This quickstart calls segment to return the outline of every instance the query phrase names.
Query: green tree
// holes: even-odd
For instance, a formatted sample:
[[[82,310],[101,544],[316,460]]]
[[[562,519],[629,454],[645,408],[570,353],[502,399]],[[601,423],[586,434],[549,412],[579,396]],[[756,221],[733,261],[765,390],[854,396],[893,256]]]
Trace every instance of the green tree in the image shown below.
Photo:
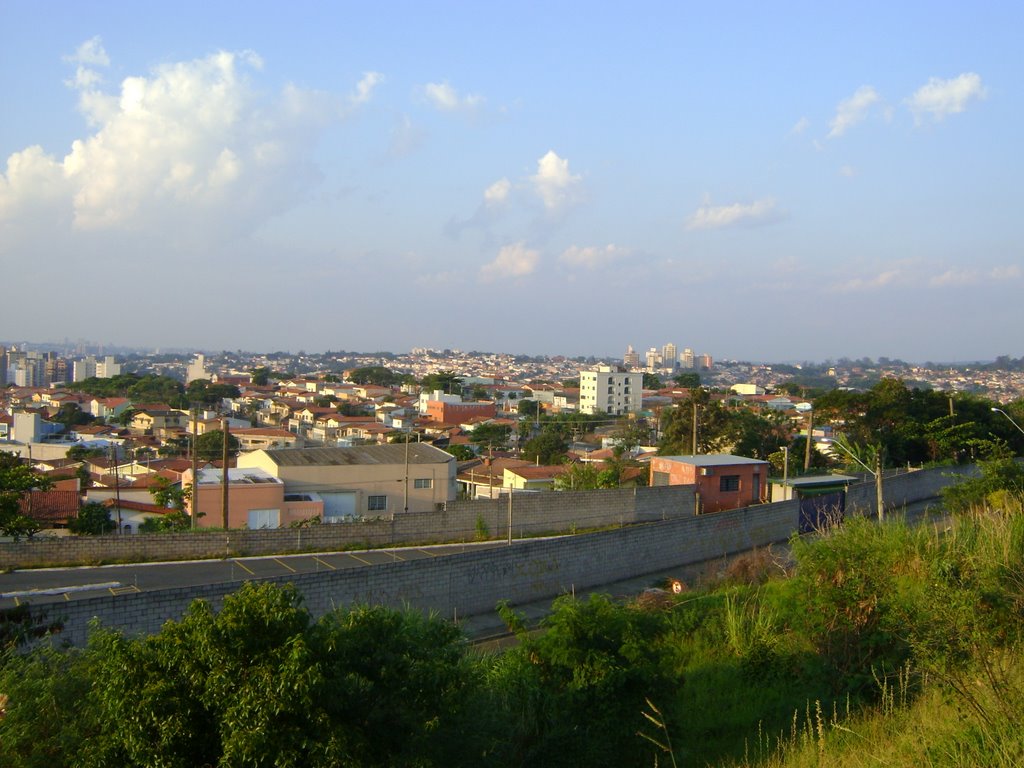
[[[528,440],[521,448],[520,455],[524,459],[546,465],[554,465],[564,461],[568,447],[567,441],[559,430],[546,428],[541,431],[539,435]]]
[[[51,420],[63,424],[66,430],[70,430],[77,426],[90,424],[95,421],[95,417],[89,413],[83,412],[78,404],[69,402],[61,405],[57,413]]]
[[[555,600],[552,614],[543,621],[543,633],[528,633],[522,619],[503,605],[498,611],[519,636],[519,645],[500,656],[492,673],[493,685],[504,694],[506,711],[501,714],[513,727],[504,729],[508,735],[496,744],[496,765],[590,766],[657,765],[651,746],[635,734],[647,724],[643,714],[647,701],[655,701],[670,723],[677,717],[678,681],[672,665],[667,614],[618,605],[606,595],[593,595],[586,601],[567,596]]]
[[[238,386],[227,384],[213,383],[205,379],[197,379],[190,382],[185,393],[185,399],[190,403],[200,403],[210,406],[217,405],[224,399],[238,398],[241,394]]]
[[[0,535],[18,537],[26,535],[30,536],[39,530],[39,523],[22,512],[22,499],[34,489],[46,490],[52,487],[52,482],[32,468],[29,464],[23,462],[13,453],[0,451]]]
[[[361,385],[374,385],[386,387],[391,387],[402,383],[402,375],[399,374],[383,366],[367,366],[354,369],[349,373],[348,378],[351,382]]]
[[[110,510],[98,502],[90,502],[81,506],[77,517],[68,522],[68,528],[74,533],[82,535],[100,535],[112,532],[116,527],[116,523],[111,519]]]
[[[266,386],[269,382],[269,378],[270,371],[266,366],[250,369],[251,379],[251,383],[256,386]]]
[[[652,373],[647,372],[643,373],[642,384],[643,389],[657,390],[662,388],[662,382],[659,376]]]
[[[456,444],[454,445],[450,445],[445,448],[446,451],[456,458],[457,461],[466,461],[476,458],[476,453],[469,446],[462,444]]]
[[[461,392],[461,387],[464,379],[451,370],[443,370],[429,374],[422,379],[420,383],[423,390],[428,392],[439,391],[451,394],[457,392]]]
[[[255,765],[322,768],[341,765],[437,766],[470,763],[466,748],[475,742],[466,720],[473,711],[475,685],[461,632],[451,624],[410,611],[401,613],[381,608],[358,608],[332,613],[314,623],[294,588],[251,583],[226,598],[219,612],[203,601],[195,601],[181,622],[168,622],[157,635],[132,639],[113,632],[98,632],[92,643],[100,663],[90,702],[103,728],[82,747],[83,763],[92,766],[142,766]]]
[[[693,453],[693,416],[696,407],[697,421],[697,453],[701,454],[721,452],[734,443],[736,436],[734,422],[720,401],[712,399],[706,389],[692,389],[687,399],[677,406],[662,412],[661,438],[658,448],[659,455],[688,455]]]
[[[521,399],[517,405],[517,411],[520,416],[529,418],[533,418],[543,412],[542,405],[538,401],[531,399]]]
[[[496,424],[492,422],[484,422],[476,426],[472,431],[469,436],[470,441],[476,445],[497,449],[507,449],[511,434],[511,426]]]
[[[701,386],[701,378],[699,373],[691,372],[682,372],[673,377],[673,381],[679,386],[685,388],[697,388]]]
[[[201,460],[208,461],[220,460],[223,456],[224,440],[224,432],[220,430],[215,430],[199,435],[196,439],[196,454]],[[228,449],[229,456],[237,455],[240,444],[237,438],[229,432]]]

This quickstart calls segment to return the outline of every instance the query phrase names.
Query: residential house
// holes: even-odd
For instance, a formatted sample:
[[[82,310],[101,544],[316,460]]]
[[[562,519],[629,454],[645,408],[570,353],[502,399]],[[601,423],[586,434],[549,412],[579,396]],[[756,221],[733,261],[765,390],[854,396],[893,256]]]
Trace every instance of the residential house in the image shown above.
[[[405,511],[430,511],[456,497],[456,468],[454,456],[426,443],[410,443],[337,448],[310,448],[259,450],[238,456],[238,468],[257,467],[284,481],[287,494],[318,493],[324,504],[323,522],[337,522],[356,517],[388,516]]]
[[[228,468],[228,528],[248,528],[252,529],[285,527],[317,517],[323,519],[324,501],[317,492],[310,490],[294,493],[287,491],[285,481],[257,467]],[[207,467],[199,470],[198,490],[195,507],[197,528],[224,527],[223,492],[223,469]],[[190,469],[183,478],[185,485],[192,484],[192,474]],[[190,501],[188,510],[191,515],[193,508]]]
[[[656,456],[650,460],[650,486],[679,485],[694,485],[698,500],[698,513],[707,513],[733,509],[765,502],[768,498],[767,481],[770,465],[766,461],[723,454]]]

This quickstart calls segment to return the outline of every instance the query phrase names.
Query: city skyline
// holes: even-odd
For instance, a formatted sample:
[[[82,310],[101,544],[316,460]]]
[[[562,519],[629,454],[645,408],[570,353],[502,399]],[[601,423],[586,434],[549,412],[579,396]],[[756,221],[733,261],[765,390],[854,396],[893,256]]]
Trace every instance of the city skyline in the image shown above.
[[[612,358],[641,339],[691,339],[683,345],[726,360],[823,360],[837,357],[953,361],[1019,356],[1024,275],[1014,193],[1022,167],[1016,134],[1021,56],[1014,37],[1024,10],[1000,5],[865,5],[842,10],[801,3],[779,9],[740,4],[698,8],[648,2],[628,11],[573,4],[503,8],[399,4],[388,14],[355,5],[203,5],[187,2],[137,15],[118,4],[68,4],[60,9],[4,4],[8,43],[0,56],[0,92],[7,108],[0,129],[0,254],[5,274],[0,333],[12,339],[64,338],[68,330],[122,347],[273,350],[460,348]]]

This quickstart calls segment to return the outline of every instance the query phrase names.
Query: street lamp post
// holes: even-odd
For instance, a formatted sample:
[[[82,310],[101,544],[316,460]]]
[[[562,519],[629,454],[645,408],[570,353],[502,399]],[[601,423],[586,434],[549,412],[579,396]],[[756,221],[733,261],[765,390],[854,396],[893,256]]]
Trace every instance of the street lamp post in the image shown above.
[[[830,445],[840,448],[848,455],[875,477],[876,491],[876,510],[879,523],[884,519],[884,505],[883,478],[881,462],[881,446],[876,453],[875,470],[870,468],[848,449],[839,442],[833,441]]]
[[[1024,429],[1005,411],[999,408],[991,407],[990,411],[1000,413],[1010,421],[1012,425],[1024,434]]]

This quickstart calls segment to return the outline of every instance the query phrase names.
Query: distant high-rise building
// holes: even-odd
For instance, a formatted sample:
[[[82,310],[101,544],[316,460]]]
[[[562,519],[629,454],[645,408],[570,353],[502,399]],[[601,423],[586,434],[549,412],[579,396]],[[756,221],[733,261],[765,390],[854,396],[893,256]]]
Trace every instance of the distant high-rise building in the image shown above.
[[[97,361],[92,355],[73,361],[72,376],[73,381],[78,382],[97,376]]]
[[[677,366],[678,360],[677,346],[673,343],[669,343],[663,346],[661,356],[662,367],[674,369]]]
[[[693,350],[689,348],[685,348],[680,358],[680,366],[683,368],[692,369],[694,366],[694,355]]]
[[[105,356],[103,362],[96,362],[96,376],[100,378],[111,378],[121,373],[121,366],[115,362],[114,356]]]
[[[711,356],[707,354],[703,354],[697,357],[697,364],[701,369],[705,369],[710,370],[713,366],[713,360]]]
[[[631,369],[639,367],[639,354],[634,349],[632,345],[629,345],[623,358],[624,368]]]
[[[661,360],[661,353],[657,348],[652,347],[646,352],[645,362],[645,366],[648,371],[652,372],[660,366]]]
[[[626,372],[607,366],[599,366],[593,370],[580,370],[580,412],[588,414],[603,413],[613,415],[623,415],[639,411],[642,406],[642,393],[643,373]]]
[[[187,366],[186,377],[186,384],[199,379],[209,379],[210,375],[205,367],[205,356],[202,354],[198,354],[195,360]]]
[[[0,346],[0,387],[4,386],[8,383],[7,376],[7,352],[6,347]]]

